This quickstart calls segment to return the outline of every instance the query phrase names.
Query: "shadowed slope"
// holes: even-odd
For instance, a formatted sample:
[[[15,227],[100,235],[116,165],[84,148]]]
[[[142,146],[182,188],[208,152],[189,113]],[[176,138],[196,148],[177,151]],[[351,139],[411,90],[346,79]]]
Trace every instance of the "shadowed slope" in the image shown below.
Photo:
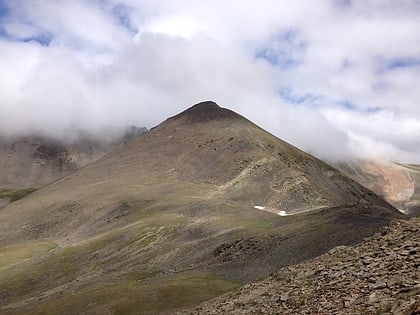
[[[105,309],[129,313],[140,309],[155,312],[193,304],[231,289],[241,283],[264,276],[279,268],[313,257],[339,244],[349,244],[373,233],[392,218],[400,215],[395,209],[372,193],[319,160],[278,139],[242,117],[211,102],[203,102],[166,121],[122,148],[32,194],[0,210],[0,245],[16,258],[0,267],[0,293],[4,302],[2,311],[27,310],[35,313],[68,313],[101,312]],[[40,242],[31,259],[22,253],[29,242]],[[134,297],[144,294],[148,296],[165,296],[169,289],[171,299],[146,300]],[[51,242],[59,246],[50,252],[44,242]],[[181,294],[187,287],[192,292],[188,300]],[[115,293],[124,290],[129,300]]]

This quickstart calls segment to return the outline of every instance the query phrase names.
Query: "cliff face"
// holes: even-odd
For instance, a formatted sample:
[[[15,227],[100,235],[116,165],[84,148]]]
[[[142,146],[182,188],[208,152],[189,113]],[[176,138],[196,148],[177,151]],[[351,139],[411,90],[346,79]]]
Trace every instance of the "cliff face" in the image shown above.
[[[395,163],[387,161],[365,160],[356,160],[352,161],[347,161],[335,162],[334,165],[343,173],[364,186],[368,188],[386,200],[405,214],[412,216],[420,215],[420,166],[418,165]]]

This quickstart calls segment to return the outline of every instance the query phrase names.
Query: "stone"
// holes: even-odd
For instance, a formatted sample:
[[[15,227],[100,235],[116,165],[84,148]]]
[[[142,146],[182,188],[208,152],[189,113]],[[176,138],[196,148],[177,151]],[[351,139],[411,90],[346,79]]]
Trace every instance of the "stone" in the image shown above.
[[[382,289],[387,287],[387,284],[385,282],[381,281],[378,281],[373,284],[369,285],[369,289],[372,290]]]
[[[289,294],[287,293],[283,293],[280,297],[280,301],[283,302],[287,302],[290,298]]]

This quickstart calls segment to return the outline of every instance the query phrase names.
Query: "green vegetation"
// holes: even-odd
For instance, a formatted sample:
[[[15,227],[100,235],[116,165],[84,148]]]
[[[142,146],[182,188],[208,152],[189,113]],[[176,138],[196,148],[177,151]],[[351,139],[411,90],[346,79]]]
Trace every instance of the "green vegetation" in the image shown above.
[[[259,218],[257,217],[254,218],[250,217],[246,217],[244,218],[238,218],[236,222],[244,226],[248,229],[250,229],[257,232],[263,232],[267,233],[272,231],[276,224],[275,220],[270,220],[270,218],[264,217]]]
[[[16,201],[23,198],[28,195],[36,191],[38,189],[34,188],[26,188],[22,189],[14,190],[5,189],[1,189],[0,192],[0,199],[6,198],[10,198],[10,200],[11,202]]]
[[[22,243],[0,248],[0,270],[9,266],[20,262],[24,260],[32,258],[46,253],[56,248],[58,244],[48,241],[32,241],[28,242]]]
[[[126,281],[78,293],[65,296],[51,301],[47,304],[31,310],[26,314],[74,314],[89,313],[94,309],[95,313],[104,314],[152,314],[171,311],[189,306],[194,305],[234,289],[238,287],[238,284],[207,273],[187,276],[181,276],[169,279],[164,279],[149,283],[145,283],[136,281]]]
[[[80,275],[81,270],[81,266],[76,257],[68,255],[65,251],[64,254],[60,249],[56,249],[58,255],[45,255],[54,246],[50,243],[45,243],[44,252],[40,252],[34,253],[32,257],[37,263],[27,262],[23,258],[5,269],[0,269],[0,277],[2,280],[0,283],[0,294],[8,297],[2,300],[4,301],[8,300],[12,303],[30,297],[35,292],[39,295],[48,290],[63,283],[72,281]],[[22,246],[20,252],[19,250],[12,252],[16,258],[21,251],[23,256],[28,256],[30,252],[31,244],[23,247],[21,243],[16,246]],[[47,257],[41,257],[42,253]],[[39,257],[41,262],[37,261]],[[0,307],[0,314],[2,310]]]

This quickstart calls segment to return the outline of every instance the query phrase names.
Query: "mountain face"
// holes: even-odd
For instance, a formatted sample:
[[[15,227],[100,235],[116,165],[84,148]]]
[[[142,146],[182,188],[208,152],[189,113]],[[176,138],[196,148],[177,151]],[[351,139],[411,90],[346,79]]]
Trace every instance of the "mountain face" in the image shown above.
[[[55,139],[43,137],[26,137],[4,138],[0,137],[0,189],[19,189],[32,187],[39,188],[63,176],[84,166],[89,163],[98,159],[107,153],[130,141],[134,138],[147,131],[145,128],[129,127],[120,139],[108,140],[103,140],[93,136],[87,137],[81,137],[71,143],[63,142]]]
[[[355,160],[353,161],[343,161],[335,163],[334,166],[344,174],[376,193],[404,213],[410,216],[415,216],[420,215],[420,165],[394,163],[386,161],[364,160]]]
[[[239,115],[212,102],[202,102],[171,118],[124,146],[22,199],[8,205],[0,210],[0,292],[2,313],[24,312],[29,314],[50,313],[78,314],[83,313],[159,313],[194,304],[231,290],[240,284],[263,277],[282,267],[291,265],[318,255],[338,245],[348,245],[374,233],[393,218],[403,217],[398,211],[373,193],[319,160],[278,139]]]
[[[0,146],[0,188],[11,189],[31,187],[41,187],[71,172],[104,155],[107,151],[106,146],[102,147],[97,143],[91,143],[87,141],[83,143],[68,145],[50,139],[22,137],[15,139],[2,139]]]

